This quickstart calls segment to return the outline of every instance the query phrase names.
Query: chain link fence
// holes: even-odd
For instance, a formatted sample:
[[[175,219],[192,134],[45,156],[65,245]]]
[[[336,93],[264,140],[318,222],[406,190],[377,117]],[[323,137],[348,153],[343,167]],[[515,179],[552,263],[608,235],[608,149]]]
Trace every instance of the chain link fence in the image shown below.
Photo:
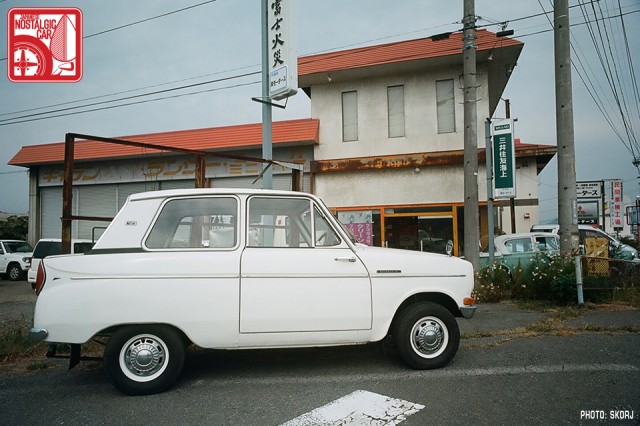
[[[640,285],[640,262],[601,257],[589,256],[581,256],[581,260],[583,279],[583,288],[585,291],[604,290],[616,290],[636,288]]]

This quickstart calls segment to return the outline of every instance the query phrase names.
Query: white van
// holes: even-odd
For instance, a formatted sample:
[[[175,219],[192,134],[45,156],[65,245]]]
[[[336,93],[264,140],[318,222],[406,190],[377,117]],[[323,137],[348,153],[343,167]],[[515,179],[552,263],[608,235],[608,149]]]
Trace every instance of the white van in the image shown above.
[[[60,255],[62,250],[61,245],[61,239],[49,238],[39,240],[34,248],[31,260],[31,266],[27,274],[27,280],[35,290],[35,285],[38,267],[41,260],[46,257],[56,255]],[[91,240],[73,239],[71,246],[71,253],[85,253],[91,250],[94,244]]]
[[[619,253],[617,257],[624,260],[629,260],[637,262],[640,262],[639,254],[636,249],[628,245],[622,243],[602,230],[589,225],[579,225],[579,237],[580,245],[583,246],[585,238],[608,238],[610,251],[613,249]],[[546,225],[533,225],[531,228],[531,232],[548,232],[557,234],[559,229],[559,224],[548,224]]]

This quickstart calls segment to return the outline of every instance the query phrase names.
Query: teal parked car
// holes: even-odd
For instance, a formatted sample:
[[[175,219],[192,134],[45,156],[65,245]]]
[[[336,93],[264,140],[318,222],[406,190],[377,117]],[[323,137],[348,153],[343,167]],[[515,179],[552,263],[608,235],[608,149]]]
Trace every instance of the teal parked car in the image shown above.
[[[494,262],[508,271],[510,276],[513,276],[513,272],[519,265],[526,266],[538,253],[558,254],[560,244],[558,235],[553,233],[533,232],[497,236],[494,240]],[[490,261],[489,254],[486,247],[480,254],[480,266],[483,267],[489,266]]]

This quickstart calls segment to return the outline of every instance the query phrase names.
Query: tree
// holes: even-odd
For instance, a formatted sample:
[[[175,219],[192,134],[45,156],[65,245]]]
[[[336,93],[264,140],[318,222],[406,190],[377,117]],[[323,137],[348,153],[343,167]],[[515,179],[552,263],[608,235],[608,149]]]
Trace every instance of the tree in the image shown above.
[[[28,232],[28,216],[11,215],[5,219],[0,222],[0,239],[9,239],[26,240]]]

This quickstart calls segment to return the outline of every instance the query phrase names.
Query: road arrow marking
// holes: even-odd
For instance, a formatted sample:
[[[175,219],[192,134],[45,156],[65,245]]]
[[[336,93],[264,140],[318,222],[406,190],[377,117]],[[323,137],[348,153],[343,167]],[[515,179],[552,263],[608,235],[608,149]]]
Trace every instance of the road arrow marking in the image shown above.
[[[285,423],[281,426],[356,425],[396,425],[405,420],[409,416],[416,413],[426,406],[362,390],[359,390],[311,411]]]

